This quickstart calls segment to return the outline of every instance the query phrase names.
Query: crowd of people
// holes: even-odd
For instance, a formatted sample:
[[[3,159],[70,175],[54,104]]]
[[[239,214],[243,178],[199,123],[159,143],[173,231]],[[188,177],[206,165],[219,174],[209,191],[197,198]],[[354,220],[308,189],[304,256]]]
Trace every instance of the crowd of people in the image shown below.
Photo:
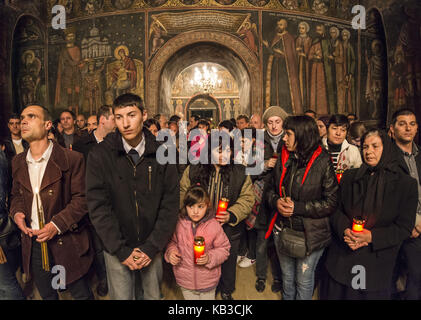
[[[281,293],[282,300],[309,300],[313,298],[335,300],[400,299],[421,299],[421,272],[417,265],[421,257],[421,154],[415,140],[419,128],[414,110],[402,109],[395,112],[387,128],[368,127],[353,114],[318,115],[310,109],[302,115],[290,115],[279,106],[270,106],[263,114],[241,115],[236,119],[224,119],[217,124],[193,114],[186,122],[175,114],[169,118],[160,113],[149,118],[141,98],[133,94],[122,94],[109,106],[100,107],[97,114],[88,118],[65,109],[54,122],[47,108],[36,104],[25,107],[19,115],[11,115],[8,124],[10,135],[0,140],[0,299],[28,299],[28,292],[20,285],[34,283],[42,299],[56,300],[60,289],[52,286],[54,274],[50,270],[59,265],[65,268],[64,285],[74,299],[85,300],[95,299],[88,275],[96,273],[96,295],[121,300],[158,300],[164,298],[161,287],[167,263],[185,300],[214,300],[219,293],[222,300],[232,300],[236,287],[236,269],[255,267],[255,279],[250,279],[258,293],[265,291],[268,270],[272,271],[271,291]],[[176,150],[178,160],[187,152],[187,162],[163,163],[157,157],[164,144],[166,152]],[[259,174],[249,174],[248,169],[258,165],[262,162]],[[187,135],[187,150],[182,143]]]

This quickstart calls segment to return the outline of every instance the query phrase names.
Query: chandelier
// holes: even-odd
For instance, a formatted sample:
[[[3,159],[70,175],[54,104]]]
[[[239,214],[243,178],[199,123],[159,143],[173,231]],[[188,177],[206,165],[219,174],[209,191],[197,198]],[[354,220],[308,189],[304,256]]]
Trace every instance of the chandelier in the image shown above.
[[[206,64],[202,68],[202,73],[199,68],[195,67],[194,75],[194,79],[190,80],[190,84],[193,86],[196,92],[200,92],[206,94],[212,94],[217,86],[221,84],[221,80],[218,77],[217,70],[213,65],[209,70]]]

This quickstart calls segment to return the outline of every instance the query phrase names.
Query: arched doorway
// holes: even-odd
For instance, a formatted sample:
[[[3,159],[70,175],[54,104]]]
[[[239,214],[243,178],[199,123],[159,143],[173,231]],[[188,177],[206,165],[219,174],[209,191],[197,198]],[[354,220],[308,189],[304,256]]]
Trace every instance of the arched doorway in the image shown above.
[[[199,94],[192,97],[186,104],[184,111],[186,118],[190,118],[190,116],[194,115],[198,115],[202,118],[206,118],[209,119],[216,124],[221,120],[222,116],[222,112],[221,107],[217,99],[211,95],[203,94]]]
[[[146,101],[149,111],[153,114],[159,112],[168,113],[171,102],[171,86],[177,75],[184,69],[190,65],[195,63],[206,62],[216,63],[220,64],[230,71],[233,76],[241,86],[239,89],[240,95],[239,104],[249,112],[246,113],[262,112],[262,91],[260,87],[250,85],[253,83],[260,83],[262,79],[261,67],[257,56],[239,39],[229,34],[223,32],[204,30],[187,32],[179,35],[171,39],[160,48],[150,63],[147,74],[146,89]]]

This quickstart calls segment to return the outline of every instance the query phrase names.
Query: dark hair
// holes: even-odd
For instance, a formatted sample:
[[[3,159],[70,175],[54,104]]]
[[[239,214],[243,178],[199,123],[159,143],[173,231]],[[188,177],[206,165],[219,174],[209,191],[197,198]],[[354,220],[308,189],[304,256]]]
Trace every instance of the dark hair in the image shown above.
[[[359,121],[354,121],[350,126],[349,131],[349,135],[352,139],[361,138],[367,130],[363,122]]]
[[[183,206],[180,211],[179,217],[184,218],[188,217],[187,209],[186,208],[187,206],[191,206],[195,204],[203,202],[207,204],[208,208],[205,217],[209,215],[211,210],[211,207],[210,198],[207,192],[202,186],[198,185],[192,185],[187,191],[184,197],[183,202]]]
[[[118,108],[122,108],[130,106],[136,106],[141,112],[143,116],[144,109],[144,106],[142,98],[137,95],[129,93],[127,93],[119,96],[114,100],[113,105],[113,111]]]
[[[97,122],[99,125],[100,119],[100,117],[103,116],[107,119],[109,118],[109,116],[113,114],[112,107],[112,106],[107,105],[103,105],[98,109],[97,118]]]
[[[241,134],[241,137],[245,137],[245,132],[246,130],[251,131],[252,135],[252,139],[256,139],[257,133],[257,129],[253,127],[251,128],[245,128],[240,130]],[[248,133],[247,136],[249,136]]]
[[[178,123],[180,120],[181,119],[180,116],[176,115],[172,115],[169,120],[169,122],[174,122]]]
[[[391,125],[395,125],[399,116],[414,115],[416,118],[416,115],[414,111],[412,109],[408,108],[403,108],[398,110],[393,113],[391,121]]]
[[[158,131],[161,130],[161,126],[160,125],[158,120],[157,122],[157,120],[153,118],[150,118],[146,120],[143,124],[145,127],[149,129],[152,125],[155,125],[156,126]]]
[[[341,114],[335,114],[330,117],[327,127],[328,128],[331,126],[329,125],[342,126],[346,126],[346,130],[348,130],[350,125],[348,118],[345,115]]]
[[[221,127],[228,129],[230,133],[234,128],[234,127],[231,121],[229,120],[225,120],[221,122],[220,122],[218,126],[218,128],[222,128]]]
[[[314,111],[310,109],[309,109],[305,111],[304,114],[305,116],[306,113],[310,113],[314,115],[316,117],[317,117],[317,113]]]
[[[204,125],[208,127],[209,128],[210,128],[210,124],[207,120],[201,119],[198,121],[198,126],[200,125]]]
[[[317,120],[322,122],[325,126],[327,130],[328,127],[329,119],[331,119],[327,116],[322,116],[317,119]]]
[[[357,120],[357,117],[355,113],[349,113],[347,116],[347,117],[352,116],[354,117],[354,120]]]
[[[316,122],[313,118],[309,116],[304,115],[302,116],[290,116],[286,118],[283,127],[285,131],[290,130],[294,132],[295,136],[296,147],[296,151],[295,151],[298,156],[299,160],[305,163],[308,161],[321,142],[318,128]]]
[[[10,115],[8,119],[9,122],[11,119],[15,119],[20,120],[20,116],[18,114],[14,113]]]
[[[236,120],[239,120],[243,119],[248,123],[249,123],[249,119],[247,115],[242,114],[238,116]]]
[[[228,120],[232,122],[230,123],[232,123],[234,128],[236,128],[237,127],[235,118],[232,118]]]
[[[73,120],[76,120],[76,116],[74,112],[71,110],[66,110],[68,109],[61,111],[59,117],[60,120],[62,114],[64,113],[68,113],[72,116]]]
[[[159,121],[161,116],[161,115],[159,112],[158,114],[156,114],[152,117],[156,120]]]
[[[199,115],[195,114],[197,115],[191,115],[190,119],[191,118],[194,118],[194,121],[199,121],[201,119]]]
[[[44,118],[44,121],[52,121],[52,117],[49,110],[47,108],[40,104],[35,103],[31,103],[26,105],[23,110],[27,108],[27,107],[34,106],[40,107],[42,109]],[[75,121],[75,117],[74,113],[71,113],[73,117],[73,118]],[[66,110],[64,111],[71,112],[70,110]]]

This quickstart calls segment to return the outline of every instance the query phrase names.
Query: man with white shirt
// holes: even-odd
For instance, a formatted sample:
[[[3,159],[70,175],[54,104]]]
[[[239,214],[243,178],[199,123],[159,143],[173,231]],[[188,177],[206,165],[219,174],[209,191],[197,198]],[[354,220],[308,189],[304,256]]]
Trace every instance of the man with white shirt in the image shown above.
[[[58,300],[57,287],[53,287],[53,275],[50,271],[56,264],[64,267],[64,283],[71,293],[74,299],[86,300],[93,298],[86,276],[93,259],[93,254],[86,225],[87,208],[85,194],[85,167],[82,155],[63,148],[53,141],[48,140],[47,136],[52,124],[51,117],[47,109],[38,105],[30,105],[23,110],[21,116],[22,136],[29,144],[29,150],[16,156],[12,163],[13,182],[10,214],[19,228],[22,232],[22,250],[23,266],[25,273],[31,274],[42,298],[46,300]],[[49,268],[43,267],[41,242],[47,242]],[[38,219],[43,216],[45,221],[44,227],[40,228]]]
[[[88,155],[86,180],[89,214],[92,224],[103,243],[110,298],[120,300],[132,300],[136,298],[136,283],[141,279],[144,300],[160,300],[160,277],[162,270],[162,251],[168,242],[174,231],[178,215],[179,197],[179,185],[177,168],[175,164],[162,165],[157,162],[156,153],[160,144],[148,129],[143,127],[143,101],[139,96],[128,93],[116,98],[113,105],[114,116],[118,131],[107,135],[103,141],[92,149]]]
[[[15,155],[24,152],[28,147],[28,143],[22,139],[21,134],[21,128],[20,119],[18,115],[14,114],[9,118],[8,125],[8,127],[10,132],[10,136],[13,148],[14,154]]]

